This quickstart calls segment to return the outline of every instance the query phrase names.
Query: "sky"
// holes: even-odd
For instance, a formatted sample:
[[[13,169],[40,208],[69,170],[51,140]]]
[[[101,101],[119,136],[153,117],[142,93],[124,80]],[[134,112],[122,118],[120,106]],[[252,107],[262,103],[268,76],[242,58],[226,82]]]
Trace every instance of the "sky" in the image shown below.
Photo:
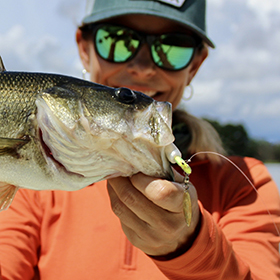
[[[280,0],[209,0],[207,4],[207,33],[217,47],[209,50],[209,55],[192,83],[194,94],[190,101],[182,101],[181,105],[193,114],[199,117],[205,117],[225,123],[243,124],[247,130],[250,137],[280,144]],[[0,54],[3,59],[7,70],[16,71],[51,72],[81,77],[82,66],[79,59],[75,41],[75,29],[80,24],[86,5],[85,0],[16,0],[10,1],[0,0],[1,19],[0,30]]]

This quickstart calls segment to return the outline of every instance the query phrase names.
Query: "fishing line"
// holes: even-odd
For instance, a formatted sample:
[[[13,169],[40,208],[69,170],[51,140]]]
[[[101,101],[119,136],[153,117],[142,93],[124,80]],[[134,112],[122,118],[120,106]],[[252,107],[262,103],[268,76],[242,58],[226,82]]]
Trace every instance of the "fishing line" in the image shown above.
[[[209,151],[205,151],[203,152],[198,152],[191,156],[186,162],[181,158],[179,160],[179,156],[176,156],[176,159],[174,158],[176,162],[185,172],[189,170],[190,170],[191,173],[191,170],[188,164],[190,161],[191,163],[192,158],[196,156],[196,155],[210,153],[208,154],[213,154],[221,157],[226,160],[234,166],[246,179],[258,195],[265,208],[271,219],[278,235],[280,238],[280,232],[275,222],[274,221],[273,217],[266,204],[262,197],[260,196],[258,191],[257,189],[252,182],[244,172],[232,161],[225,156],[221,154],[215,152]],[[177,163],[178,160],[179,163]]]
[[[216,152],[208,151],[204,151],[198,152],[194,154],[186,161],[182,159],[182,157],[181,153],[177,147],[173,144],[173,143],[165,147],[165,153],[169,161],[174,164],[176,163],[185,173],[186,175],[187,180],[192,171],[191,168],[188,164],[196,155],[203,154],[211,154],[219,156],[226,160],[230,163],[243,175],[250,185],[252,187],[259,197],[269,216],[276,230],[278,236],[280,237],[280,232],[275,222],[274,221],[273,217],[266,204],[262,197],[260,196],[258,191],[257,189],[252,182],[248,177],[235,163],[225,156]],[[190,198],[186,198],[186,204],[191,205]]]

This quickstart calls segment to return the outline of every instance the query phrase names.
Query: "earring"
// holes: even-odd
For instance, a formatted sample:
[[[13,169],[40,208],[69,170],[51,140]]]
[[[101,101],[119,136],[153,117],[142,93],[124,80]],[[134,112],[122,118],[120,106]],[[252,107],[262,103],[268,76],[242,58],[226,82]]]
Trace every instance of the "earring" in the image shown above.
[[[88,73],[86,69],[84,68],[82,71],[82,77],[85,81],[86,79],[86,73]]]
[[[182,97],[183,100],[185,101],[189,101],[193,96],[194,90],[192,85],[190,83],[187,87],[186,85],[186,88]],[[185,93],[188,92],[189,94],[189,96],[187,97],[185,97]]]

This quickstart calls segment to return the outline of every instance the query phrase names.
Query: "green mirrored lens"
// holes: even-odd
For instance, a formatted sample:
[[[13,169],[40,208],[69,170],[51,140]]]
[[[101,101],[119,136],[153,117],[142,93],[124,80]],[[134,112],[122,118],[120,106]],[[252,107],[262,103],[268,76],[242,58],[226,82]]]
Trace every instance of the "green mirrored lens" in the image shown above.
[[[133,31],[129,30],[125,28],[114,26],[105,26],[98,29],[95,36],[95,43],[97,51],[101,57],[109,61],[116,62],[124,62],[128,60],[134,53],[137,49],[140,43],[139,39],[134,36],[136,36]]]
[[[174,70],[178,70],[183,68],[188,65],[192,58],[194,53],[195,47],[195,42],[190,38],[188,38],[184,35],[175,35],[175,36],[166,34],[168,35],[163,35],[157,40],[153,44],[151,48],[153,58],[155,63],[160,67],[167,69]]]

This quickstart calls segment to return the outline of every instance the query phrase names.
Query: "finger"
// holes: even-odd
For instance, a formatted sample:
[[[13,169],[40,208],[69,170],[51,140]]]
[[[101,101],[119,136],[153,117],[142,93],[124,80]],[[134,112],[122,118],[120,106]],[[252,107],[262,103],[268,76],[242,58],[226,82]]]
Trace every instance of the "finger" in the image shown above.
[[[138,218],[153,227],[157,227],[164,226],[159,224],[164,224],[169,223],[173,225],[177,223],[181,215],[177,214],[177,217],[171,215],[172,213],[160,207],[153,202],[144,195],[139,190],[134,187],[128,178],[115,178],[110,180],[109,182],[118,198],[111,201],[113,210],[120,219],[127,224],[134,223],[135,219],[132,215],[126,216],[129,211],[133,212]]]
[[[180,183],[171,182],[166,180],[158,179],[147,176],[141,173],[131,176],[131,181],[133,185],[151,201],[158,206],[171,212],[177,213],[181,212],[183,207],[183,203],[184,185]]]
[[[107,186],[109,197],[110,197],[112,210],[115,214],[121,221],[121,223],[131,229],[132,228],[137,231],[144,227],[147,223],[145,222],[140,218],[120,200],[117,194],[111,185],[108,182]]]
[[[137,189],[133,186],[129,178],[120,177],[118,178],[110,179],[109,182],[110,185],[114,191],[117,198],[114,198],[114,201],[111,201],[113,210],[119,218],[126,219],[125,215],[128,213],[127,209],[134,213],[138,218],[150,224],[155,220],[156,212],[159,216],[165,214],[165,210],[161,209],[146,197]],[[155,213],[152,216],[151,213]]]
[[[173,173],[174,181],[175,182],[183,183],[184,181],[184,176],[176,170],[173,168],[172,169]]]

